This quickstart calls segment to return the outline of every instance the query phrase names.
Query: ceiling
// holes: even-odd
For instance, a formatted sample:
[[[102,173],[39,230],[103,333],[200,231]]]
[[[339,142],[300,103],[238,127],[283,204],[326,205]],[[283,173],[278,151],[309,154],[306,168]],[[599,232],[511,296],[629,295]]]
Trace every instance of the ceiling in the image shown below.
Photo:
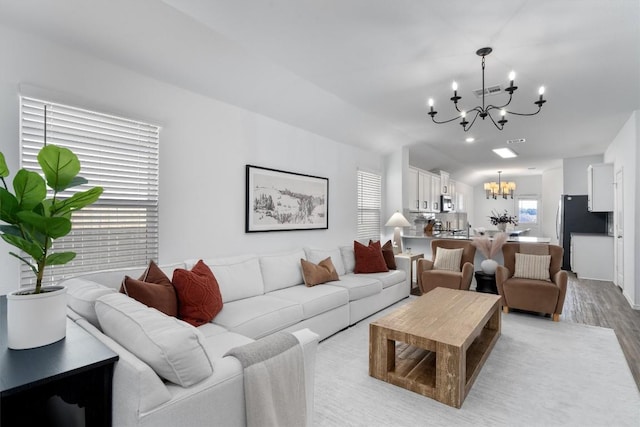
[[[0,24],[35,34],[171,84],[251,110],[338,141],[385,153],[409,146],[411,163],[425,168],[449,170],[455,178],[473,184],[504,170],[504,176],[535,174],[560,165],[562,158],[603,153],[632,112],[640,108],[640,0],[469,0],[443,1],[405,0],[100,0],[81,0],[0,0]],[[515,69],[517,90],[510,108],[519,112],[535,112],[538,86],[545,85],[547,101],[540,114],[532,117],[509,116],[504,131],[498,131],[488,120],[476,122],[466,134],[457,122],[436,126],[427,115],[426,99],[434,98],[440,119],[453,117],[451,81],[458,81],[462,107],[469,109],[481,103],[471,92],[481,87],[481,62],[475,51],[487,45],[494,49],[486,60],[486,86],[508,84],[507,73]],[[500,159],[490,150],[519,137],[527,142],[509,145],[520,155],[515,159]],[[489,103],[504,103],[506,94],[491,97]],[[476,139],[472,144],[464,141],[469,135]]]

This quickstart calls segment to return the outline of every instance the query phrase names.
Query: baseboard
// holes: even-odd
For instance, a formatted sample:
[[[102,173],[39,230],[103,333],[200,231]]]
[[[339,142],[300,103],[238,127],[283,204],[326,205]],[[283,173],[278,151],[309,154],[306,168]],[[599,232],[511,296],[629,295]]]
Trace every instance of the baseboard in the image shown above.
[[[629,304],[634,310],[640,310],[640,304],[635,304],[631,299],[627,293],[622,290],[622,294]]]

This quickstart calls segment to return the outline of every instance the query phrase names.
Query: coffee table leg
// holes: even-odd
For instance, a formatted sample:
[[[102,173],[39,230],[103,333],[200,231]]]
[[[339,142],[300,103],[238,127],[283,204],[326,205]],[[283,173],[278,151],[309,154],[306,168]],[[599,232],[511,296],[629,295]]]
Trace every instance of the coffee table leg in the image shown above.
[[[387,373],[395,369],[395,341],[387,339],[383,329],[373,324],[370,324],[369,355],[369,375],[382,380],[387,381],[388,376]]]
[[[460,408],[464,399],[465,384],[466,376],[466,366],[465,355],[463,349],[437,342],[436,345],[436,372],[435,399],[448,405]]]

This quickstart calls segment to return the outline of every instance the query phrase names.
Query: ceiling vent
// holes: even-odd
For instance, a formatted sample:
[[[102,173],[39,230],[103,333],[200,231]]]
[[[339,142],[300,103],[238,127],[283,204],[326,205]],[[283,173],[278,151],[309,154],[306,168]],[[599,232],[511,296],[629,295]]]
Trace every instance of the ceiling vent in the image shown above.
[[[477,89],[473,91],[473,92],[477,98],[481,98],[483,95],[483,91],[485,96],[495,95],[503,92],[503,88],[499,85],[495,85],[495,86],[488,87],[483,90],[484,89]]]
[[[511,139],[506,141],[508,145],[509,144],[516,144],[523,143],[527,140],[524,138],[520,138],[518,139]]]

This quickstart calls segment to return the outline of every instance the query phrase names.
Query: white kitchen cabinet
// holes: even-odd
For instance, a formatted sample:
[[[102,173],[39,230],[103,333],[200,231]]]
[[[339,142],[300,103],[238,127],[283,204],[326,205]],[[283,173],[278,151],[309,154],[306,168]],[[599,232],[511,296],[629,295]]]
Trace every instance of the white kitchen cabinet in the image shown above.
[[[609,235],[572,233],[571,236],[571,269],[579,278],[596,280],[609,281],[613,281],[614,260],[613,256],[614,244],[614,237]]]
[[[411,211],[418,211],[420,207],[419,200],[418,192],[419,174],[418,170],[413,168],[408,168],[408,187],[406,195],[405,207]]]
[[[612,212],[614,209],[614,183],[613,164],[595,164],[588,166],[588,210],[594,212]]]
[[[440,212],[440,208],[441,182],[441,178],[438,176],[432,176],[432,180],[431,209],[432,212]]]
[[[418,184],[419,205],[419,210],[423,212],[432,212],[432,199],[431,195],[432,191],[432,175],[426,172],[419,171],[418,176]]]
[[[449,195],[451,194],[450,185],[450,177],[449,173],[444,171],[440,171],[440,193],[444,195]]]

